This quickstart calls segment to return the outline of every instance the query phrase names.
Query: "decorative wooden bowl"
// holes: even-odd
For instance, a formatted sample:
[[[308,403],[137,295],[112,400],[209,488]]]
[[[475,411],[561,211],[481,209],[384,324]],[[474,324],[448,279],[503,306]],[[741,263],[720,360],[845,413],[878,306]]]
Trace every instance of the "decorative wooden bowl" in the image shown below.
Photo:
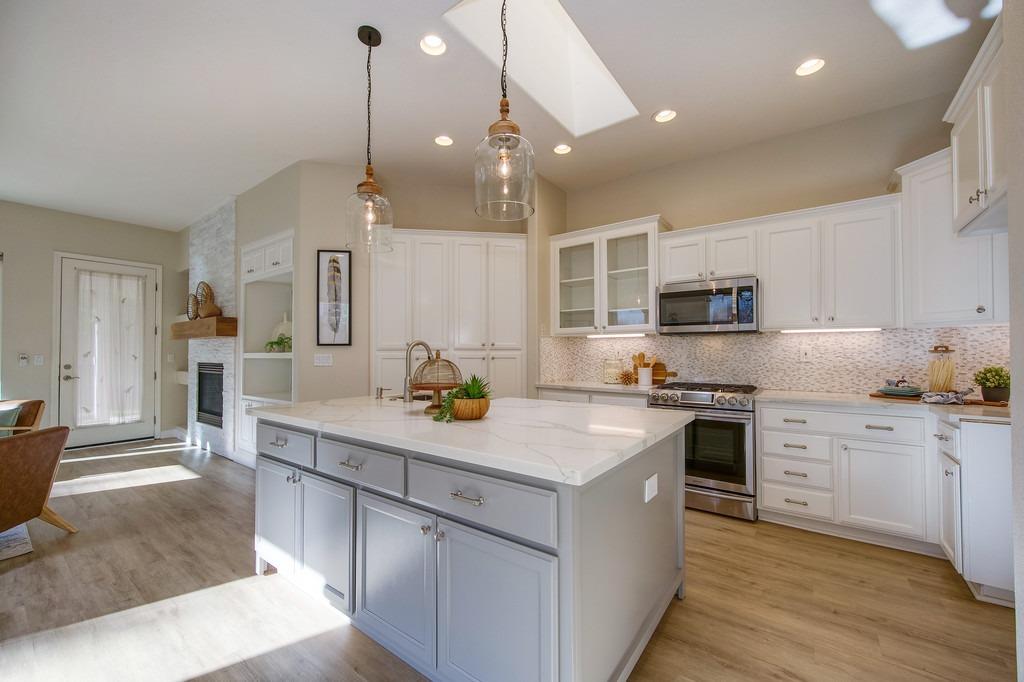
[[[489,410],[490,400],[486,398],[473,399],[463,398],[454,400],[452,414],[455,420],[478,420],[484,417]]]

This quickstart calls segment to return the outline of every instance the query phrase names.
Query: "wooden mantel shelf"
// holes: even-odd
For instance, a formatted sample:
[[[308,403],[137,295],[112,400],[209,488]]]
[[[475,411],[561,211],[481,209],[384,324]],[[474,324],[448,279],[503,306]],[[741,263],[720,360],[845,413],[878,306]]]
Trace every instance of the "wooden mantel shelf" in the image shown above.
[[[231,317],[211,317],[173,323],[171,327],[171,335],[173,340],[181,340],[199,338],[226,337],[237,337],[237,318]]]

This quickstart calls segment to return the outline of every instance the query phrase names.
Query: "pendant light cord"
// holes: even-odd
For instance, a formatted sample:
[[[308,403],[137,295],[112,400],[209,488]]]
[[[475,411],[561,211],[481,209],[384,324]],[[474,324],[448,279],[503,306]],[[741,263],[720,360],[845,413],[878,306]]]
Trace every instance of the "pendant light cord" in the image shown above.
[[[503,0],[501,11],[501,24],[503,47],[502,59],[501,82],[500,81],[502,97],[507,99],[507,66],[508,44],[506,21],[506,12],[507,0]]]
[[[367,74],[367,145],[366,149],[367,165],[372,165],[371,146],[371,103],[372,87],[371,64],[372,46],[368,46],[367,67],[366,66]]]

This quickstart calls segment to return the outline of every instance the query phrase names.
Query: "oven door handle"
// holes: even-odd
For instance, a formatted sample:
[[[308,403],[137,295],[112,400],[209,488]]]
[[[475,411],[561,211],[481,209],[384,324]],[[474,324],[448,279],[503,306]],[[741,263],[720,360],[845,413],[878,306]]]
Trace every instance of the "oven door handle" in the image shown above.
[[[691,410],[697,418],[708,418],[719,421],[725,421],[741,423],[751,423],[753,419],[753,413],[736,414],[725,411],[719,411],[694,409],[696,410]],[[684,405],[679,408],[669,408],[672,409],[687,409]]]

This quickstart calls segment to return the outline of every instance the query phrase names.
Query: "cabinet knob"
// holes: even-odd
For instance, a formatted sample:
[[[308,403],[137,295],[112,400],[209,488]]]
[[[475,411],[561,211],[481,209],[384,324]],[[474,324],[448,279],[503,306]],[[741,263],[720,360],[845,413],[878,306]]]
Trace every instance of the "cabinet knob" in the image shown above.
[[[952,472],[949,470],[944,470],[944,474],[947,478],[948,477],[952,476]]]
[[[435,542],[439,542],[445,538],[445,534],[443,530],[439,530],[433,535]]]
[[[817,316],[813,316],[815,317],[812,317],[812,321],[817,322],[819,321],[819,318]]]
[[[432,529],[430,525],[421,525],[420,528],[421,534],[426,535],[430,533],[431,529]]]
[[[698,272],[698,278],[703,278],[704,274],[703,272]]]
[[[977,314],[982,314],[986,312],[986,307],[983,305],[978,305],[976,309]]]
[[[712,276],[712,278],[715,274],[715,272],[713,271],[709,271],[709,276]]]
[[[834,316],[829,316],[828,320],[830,321],[834,321],[835,320]]]

